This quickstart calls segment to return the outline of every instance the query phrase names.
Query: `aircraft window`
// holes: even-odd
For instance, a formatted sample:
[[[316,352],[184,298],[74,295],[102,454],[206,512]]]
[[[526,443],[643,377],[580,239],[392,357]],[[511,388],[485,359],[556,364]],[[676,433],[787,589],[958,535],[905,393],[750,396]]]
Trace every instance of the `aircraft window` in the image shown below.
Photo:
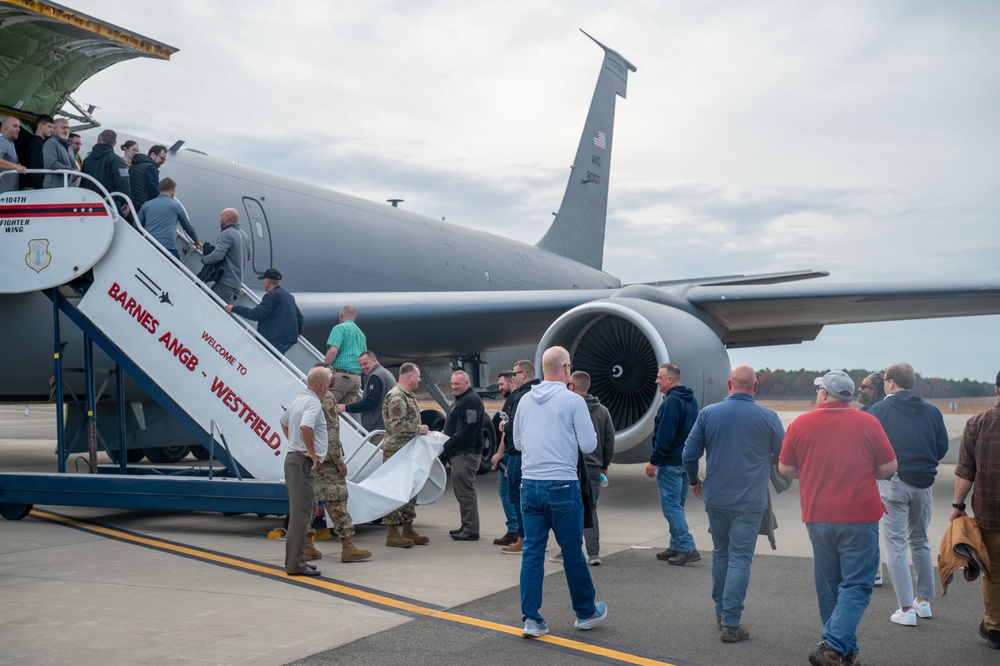
[[[485,274],[486,282],[491,282],[491,279],[489,271],[485,271]]]
[[[258,238],[264,239],[264,230],[263,221],[257,217],[254,221],[255,228]]]

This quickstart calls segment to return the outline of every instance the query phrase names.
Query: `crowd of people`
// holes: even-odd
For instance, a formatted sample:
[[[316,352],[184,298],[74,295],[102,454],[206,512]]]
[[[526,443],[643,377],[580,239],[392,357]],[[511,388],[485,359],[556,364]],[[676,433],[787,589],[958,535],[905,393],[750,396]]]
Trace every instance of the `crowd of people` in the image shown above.
[[[940,410],[913,394],[916,375],[909,364],[899,363],[866,377],[859,387],[841,370],[816,378],[816,408],[792,421],[786,431],[776,413],[756,403],[757,375],[748,365],[731,370],[726,400],[701,409],[674,363],[660,366],[655,382],[663,397],[656,416],[648,475],[655,478],[670,536],[669,547],[655,556],[673,566],[686,566],[702,559],[684,517],[688,490],[703,501],[712,537],[711,597],[722,642],[735,643],[751,638],[742,620],[758,534],[765,533],[770,513],[768,481],[798,479],[802,516],[813,550],[815,587],[822,625],[817,646],[807,657],[812,664],[861,664],[856,631],[881,572],[880,533],[884,541],[886,568],[900,607],[886,620],[907,627],[931,616],[936,591],[927,530],[935,475],[949,444]],[[499,438],[492,464],[500,470],[498,490],[505,518],[506,534],[494,540],[503,553],[522,555],[520,581],[523,636],[530,639],[549,633],[541,608],[546,547],[551,532],[560,550],[547,559],[562,563],[578,628],[586,631],[609,617],[607,604],[598,600],[588,567],[601,565],[597,501],[614,452],[614,429],[608,412],[589,391],[590,376],[572,369],[568,351],[555,346],[542,354],[542,378],[536,378],[534,363],[525,359],[499,374],[498,387],[505,401],[492,420]],[[963,437],[951,520],[967,517],[965,499],[972,491],[977,547],[1000,562],[1000,497],[995,448],[1000,440],[1000,403],[969,421]],[[450,381],[455,400],[447,414],[445,456],[450,460],[461,525],[450,534],[457,541],[476,541],[480,537],[475,485],[486,415],[465,371],[456,371]],[[376,411],[380,396],[387,443],[386,460],[426,427],[421,425],[414,392],[421,379],[417,365],[403,364],[398,385],[388,389],[374,355],[366,350],[361,356],[365,371],[351,386],[363,384],[367,412]],[[984,577],[985,615],[979,631],[993,649],[1000,649],[1000,564]],[[388,547],[406,548],[430,541],[412,528],[416,512],[412,501],[386,517]],[[319,575],[304,556],[286,569],[292,575]],[[323,363],[311,372],[330,380],[335,374]],[[340,347],[332,344],[327,359],[336,362]],[[313,513],[302,512],[302,532]],[[850,406],[857,394],[862,409]]]

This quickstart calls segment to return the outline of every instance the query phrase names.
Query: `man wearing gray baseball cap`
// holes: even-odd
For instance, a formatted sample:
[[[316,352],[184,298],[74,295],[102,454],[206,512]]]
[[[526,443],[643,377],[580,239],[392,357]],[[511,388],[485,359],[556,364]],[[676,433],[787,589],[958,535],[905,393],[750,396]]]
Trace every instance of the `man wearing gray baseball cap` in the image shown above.
[[[824,624],[819,644],[808,657],[811,664],[858,664],[857,626],[870,601],[875,573],[879,565],[879,521],[884,511],[875,481],[892,476],[896,470],[896,456],[879,421],[871,415],[851,408],[855,384],[845,372],[836,369],[813,381],[817,388],[816,409],[799,416],[789,425],[783,441],[778,467],[779,473],[799,480],[802,515],[813,548],[814,576],[821,620]]]

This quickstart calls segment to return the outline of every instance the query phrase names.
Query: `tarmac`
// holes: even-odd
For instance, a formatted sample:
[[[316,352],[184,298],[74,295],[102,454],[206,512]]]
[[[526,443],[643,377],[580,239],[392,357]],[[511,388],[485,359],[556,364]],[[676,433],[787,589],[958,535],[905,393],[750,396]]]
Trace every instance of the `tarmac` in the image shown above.
[[[419,507],[415,525],[432,543],[403,550],[385,547],[382,526],[359,525],[356,543],[375,552],[370,561],[341,564],[338,542],[320,541],[322,577],[303,579],[282,573],[284,542],[266,538],[281,518],[43,506],[21,521],[0,521],[0,663],[5,664],[267,664],[561,664],[600,663],[667,664],[805,664],[820,634],[808,537],[801,521],[796,486],[773,499],[779,525],[774,552],[763,536],[758,542],[743,620],[752,638],[737,644],[720,643],[710,594],[711,546],[703,504],[691,496],[686,511],[703,560],[681,567],[668,566],[653,555],[668,544],[667,525],[660,512],[655,482],[644,475],[643,465],[613,465],[599,504],[603,564],[590,568],[599,598],[609,604],[609,619],[588,633],[576,630],[561,565],[547,561],[543,611],[552,633],[541,639],[521,639],[518,582],[520,556],[502,555],[491,539],[505,532],[494,472],[477,478],[483,539],[476,542],[453,542],[446,533],[460,522],[451,486],[436,504]],[[876,589],[858,632],[864,664],[987,664],[1000,659],[977,634],[983,607],[980,584],[959,578],[932,604],[934,616],[912,629],[892,624],[888,618],[898,605],[887,577],[885,587]],[[0,407],[0,468],[4,471],[50,471],[54,469],[53,406],[32,406],[27,417],[23,408]],[[945,531],[953,489],[958,437],[968,415],[944,415],[953,446],[939,468],[931,527],[932,546]],[[779,413],[786,424],[797,414]]]

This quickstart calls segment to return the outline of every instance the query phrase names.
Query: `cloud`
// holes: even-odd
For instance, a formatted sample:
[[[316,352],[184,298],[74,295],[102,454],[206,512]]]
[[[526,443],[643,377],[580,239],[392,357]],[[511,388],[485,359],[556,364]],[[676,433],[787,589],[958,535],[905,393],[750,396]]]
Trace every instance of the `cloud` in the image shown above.
[[[1000,43],[993,34],[1000,12],[995,3],[865,2],[620,2],[463,4],[438,1],[406,4],[306,3],[279,6],[260,0],[230,3],[122,3],[111,0],[78,0],[73,7],[181,48],[168,64],[141,59],[104,71],[82,86],[75,99],[99,105],[104,125],[171,143],[178,138],[217,157],[379,201],[398,196],[408,210],[532,242],[541,237],[560,201],[601,60],[601,51],[576,30],[582,27],[639,67],[629,78],[627,100],[618,100],[604,268],[626,281],[801,269],[830,270],[830,280],[975,279],[997,284],[1000,142],[995,113],[1000,104]],[[901,356],[942,366],[945,376],[994,377],[992,348],[977,331],[995,331],[997,317],[894,328],[843,325],[824,332],[818,345],[762,350],[774,368],[810,352],[824,357],[817,367],[858,365],[845,356],[881,346],[890,329]],[[937,331],[939,346],[907,334],[918,329]]]

